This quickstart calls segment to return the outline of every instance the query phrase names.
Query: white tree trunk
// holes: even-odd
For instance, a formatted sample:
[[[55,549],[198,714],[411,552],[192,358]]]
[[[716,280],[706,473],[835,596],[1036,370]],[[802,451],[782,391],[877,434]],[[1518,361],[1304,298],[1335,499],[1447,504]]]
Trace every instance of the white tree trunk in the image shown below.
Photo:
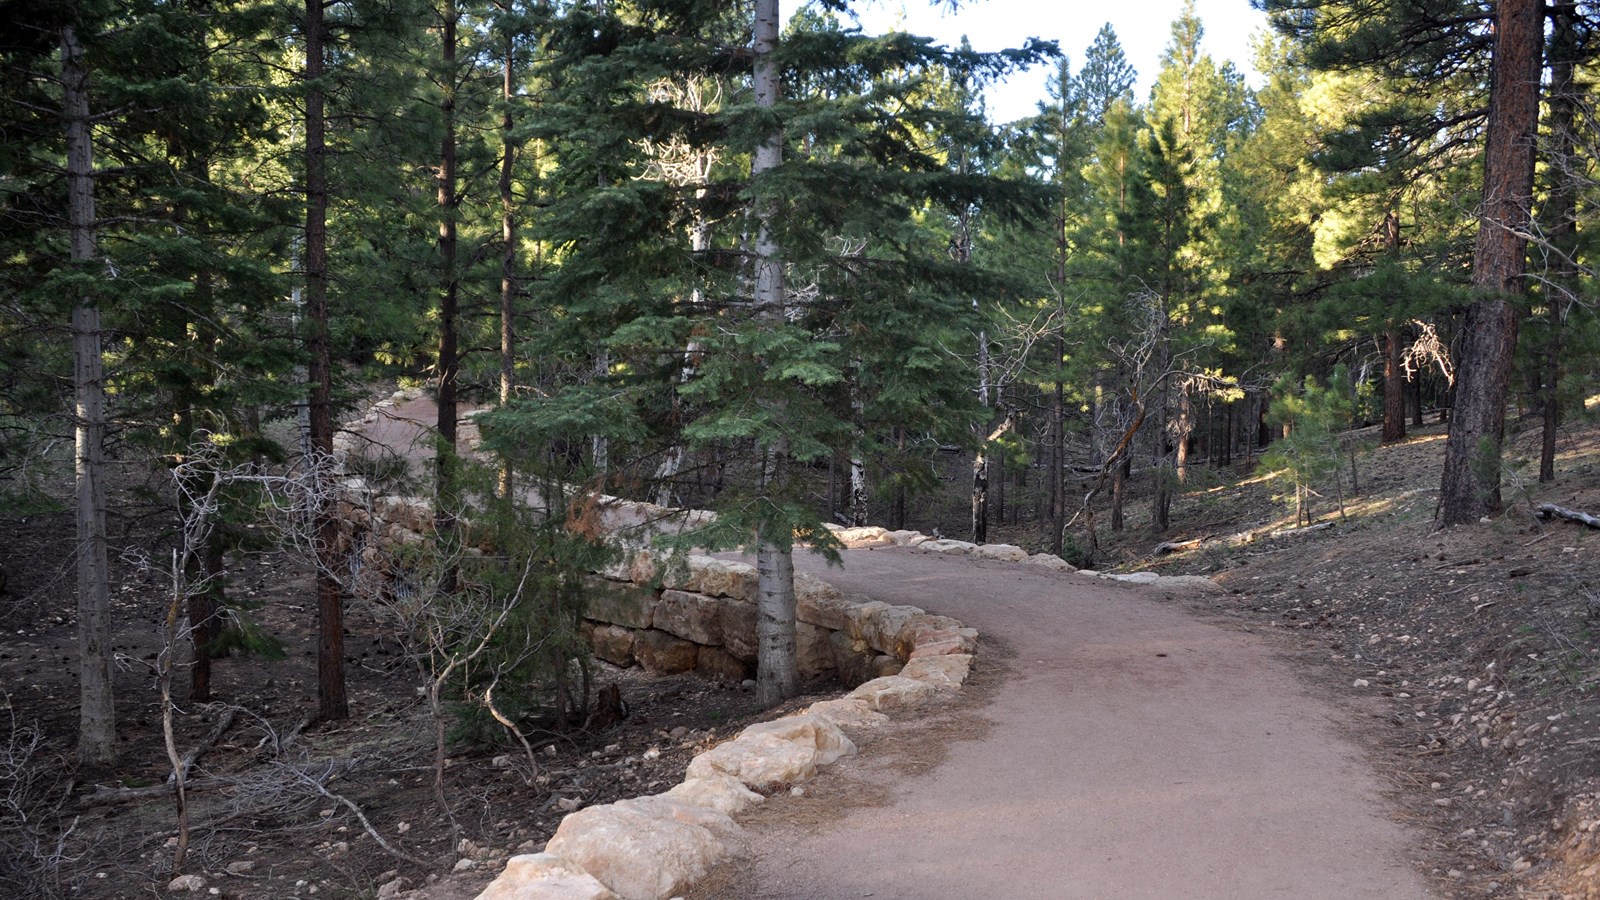
[[[757,701],[769,707],[798,693],[798,674],[792,552],[790,535],[772,535],[767,525],[757,537],[757,563],[759,576]],[[759,226],[756,242],[756,279],[754,300],[761,317],[781,326],[784,316],[784,275],[781,250],[772,227],[776,212],[773,203],[763,200],[756,206]],[[780,93],[779,71],[773,56],[781,24],[779,0],[755,0],[753,36],[754,65],[753,84],[758,108],[774,109]],[[782,132],[776,129],[764,137],[756,148],[751,169],[753,179],[779,166],[782,160]],[[781,439],[765,449],[766,489],[771,490],[783,472],[787,446]]]
[[[115,714],[111,667],[111,640],[103,468],[103,445],[105,434],[105,400],[100,312],[87,291],[78,296],[71,323],[74,360],[76,471],[76,521],[80,663],[80,726],[78,756],[85,763],[105,765],[115,762]],[[71,24],[61,27],[61,62],[68,166],[70,257],[74,263],[85,267],[96,255],[93,154],[87,80],[82,47]]]

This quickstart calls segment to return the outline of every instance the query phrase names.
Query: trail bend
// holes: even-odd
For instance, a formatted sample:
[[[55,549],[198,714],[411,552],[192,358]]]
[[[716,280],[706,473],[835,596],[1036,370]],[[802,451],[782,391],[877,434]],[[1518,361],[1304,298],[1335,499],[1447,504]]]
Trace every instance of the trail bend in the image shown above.
[[[843,803],[826,821],[785,821],[780,801],[751,828],[752,854],[736,873],[719,878],[714,895],[772,900],[872,897],[876,900],[950,898],[1382,898],[1400,900],[1433,896],[1407,857],[1422,838],[1397,824],[1382,782],[1347,734],[1355,714],[1317,695],[1262,638],[1201,620],[1139,588],[1008,564],[882,549],[845,551],[842,569],[804,553],[795,564],[847,590],[959,618],[1011,652],[978,657],[993,677],[983,701],[954,713],[985,719],[979,738],[951,743],[939,764],[910,777],[872,748],[838,770],[856,792],[885,798],[874,804]]]

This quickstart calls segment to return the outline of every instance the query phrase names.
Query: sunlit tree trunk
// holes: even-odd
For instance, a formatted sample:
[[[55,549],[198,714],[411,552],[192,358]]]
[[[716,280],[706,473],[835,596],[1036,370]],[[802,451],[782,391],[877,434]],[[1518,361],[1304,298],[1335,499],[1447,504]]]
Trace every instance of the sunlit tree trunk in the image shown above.
[[[1490,107],[1486,138],[1484,193],[1474,254],[1472,283],[1479,295],[1466,312],[1462,328],[1460,357],[1436,523],[1440,527],[1468,523],[1501,507],[1500,476],[1505,407],[1521,312],[1516,300],[1524,291],[1526,232],[1530,217],[1542,63],[1544,4],[1538,0],[1500,0],[1496,15]]]

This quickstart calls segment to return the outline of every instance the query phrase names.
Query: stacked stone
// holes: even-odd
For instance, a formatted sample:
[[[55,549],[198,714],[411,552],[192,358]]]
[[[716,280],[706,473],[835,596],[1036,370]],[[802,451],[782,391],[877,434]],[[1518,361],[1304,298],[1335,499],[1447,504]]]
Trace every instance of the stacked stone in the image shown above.
[[[579,810],[565,817],[542,853],[513,857],[502,874],[477,897],[481,900],[657,900],[680,894],[722,860],[739,853],[742,832],[733,817],[763,800],[763,792],[808,781],[822,767],[858,751],[846,731],[877,728],[889,721],[883,712],[912,707],[958,689],[968,674],[972,656],[956,653],[912,658],[898,674],[872,679],[842,698],[814,703],[798,714],[746,727],[736,738],[696,755],[688,767],[684,782],[664,793]]]
[[[692,554],[679,566],[640,550],[591,580],[585,628],[596,657],[620,666],[638,665],[654,675],[693,672],[721,681],[738,682],[752,676],[757,659],[756,610],[758,579],[756,569],[745,563]],[[803,677],[837,676],[850,686],[897,672],[922,648],[922,656],[971,652],[978,634],[952,618],[931,615],[918,608],[852,598],[812,575],[796,574],[798,666]]]

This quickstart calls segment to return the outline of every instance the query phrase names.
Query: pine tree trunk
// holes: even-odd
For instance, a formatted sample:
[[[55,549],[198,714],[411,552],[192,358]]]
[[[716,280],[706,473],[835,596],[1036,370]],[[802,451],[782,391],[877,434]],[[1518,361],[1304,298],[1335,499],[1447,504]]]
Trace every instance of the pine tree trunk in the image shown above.
[[[501,235],[502,241],[500,299],[500,368],[499,401],[502,408],[510,404],[515,386],[515,325],[517,226],[513,176],[516,153],[513,110],[515,61],[515,40],[507,34],[505,42],[502,78],[502,159],[498,186],[501,203]],[[501,460],[499,491],[502,497],[510,498],[514,489],[512,468],[509,461]]]
[[[306,128],[305,163],[306,172],[305,285],[309,400],[309,431],[315,471],[325,469],[333,460],[332,380],[330,350],[326,227],[328,196],[325,130],[325,93],[319,83],[325,72],[323,0],[306,0],[305,36]],[[313,514],[313,527],[316,533],[318,618],[318,684],[319,718],[328,721],[346,718],[349,713],[343,665],[343,613],[340,585],[333,575],[335,560],[331,558],[340,531],[334,504],[324,501]]]
[[[437,204],[440,215],[438,237],[441,273],[440,330],[437,360],[437,444],[435,458],[435,527],[438,538],[453,547],[455,526],[455,487],[458,426],[458,406],[457,387],[459,364],[458,340],[459,290],[457,220],[458,216],[456,108],[458,11],[455,0],[443,0],[441,15],[441,75],[444,80],[441,108],[443,130],[437,181]],[[446,571],[444,590],[454,589],[454,571]]]
[[[1398,327],[1391,326],[1383,335],[1383,403],[1381,441],[1386,444],[1403,440],[1406,436],[1404,391],[1405,386],[1400,358],[1400,333]]]
[[[1535,143],[1542,62],[1544,4],[1538,0],[1501,0],[1497,8],[1490,107],[1486,139],[1484,196],[1474,254],[1472,282],[1480,297],[1469,307],[1464,318],[1456,393],[1457,404],[1451,416],[1436,524],[1442,526],[1465,524],[1500,508],[1500,472],[1505,408],[1521,310],[1512,300],[1524,291],[1526,232],[1530,218]]]
[[[1585,177],[1577,157],[1575,131],[1579,100],[1574,74],[1580,51],[1574,3],[1553,3],[1549,100],[1550,163],[1547,169],[1553,185],[1541,213],[1546,236],[1553,250],[1552,270],[1545,286],[1547,325],[1546,344],[1539,375],[1539,397],[1542,425],[1539,482],[1554,481],[1554,462],[1561,415],[1559,391],[1562,374],[1563,333],[1578,283],[1576,217],[1577,190]]]
[[[757,534],[757,560],[759,584],[757,700],[767,708],[798,693],[798,675],[792,547],[788,534],[774,535],[769,530],[778,526],[768,523]],[[785,295],[783,261],[774,228],[777,209],[769,199],[757,205],[756,271],[755,300],[759,315],[776,326],[784,322]],[[781,21],[778,0],[755,0],[753,30],[753,85],[757,108],[771,110],[776,106],[781,88],[780,73],[774,55]],[[782,130],[776,129],[761,138],[750,166],[753,180],[782,164]],[[774,491],[787,463],[788,446],[781,439],[765,449],[765,490]]]
[[[78,759],[83,763],[105,766],[116,762],[114,697],[111,668],[112,654],[103,454],[106,426],[101,320],[95,298],[87,290],[77,296],[70,323],[74,361],[77,595],[80,694]],[[77,269],[88,271],[97,252],[94,189],[94,168],[87,67],[74,25],[61,26],[61,71],[67,154],[70,258]]]

